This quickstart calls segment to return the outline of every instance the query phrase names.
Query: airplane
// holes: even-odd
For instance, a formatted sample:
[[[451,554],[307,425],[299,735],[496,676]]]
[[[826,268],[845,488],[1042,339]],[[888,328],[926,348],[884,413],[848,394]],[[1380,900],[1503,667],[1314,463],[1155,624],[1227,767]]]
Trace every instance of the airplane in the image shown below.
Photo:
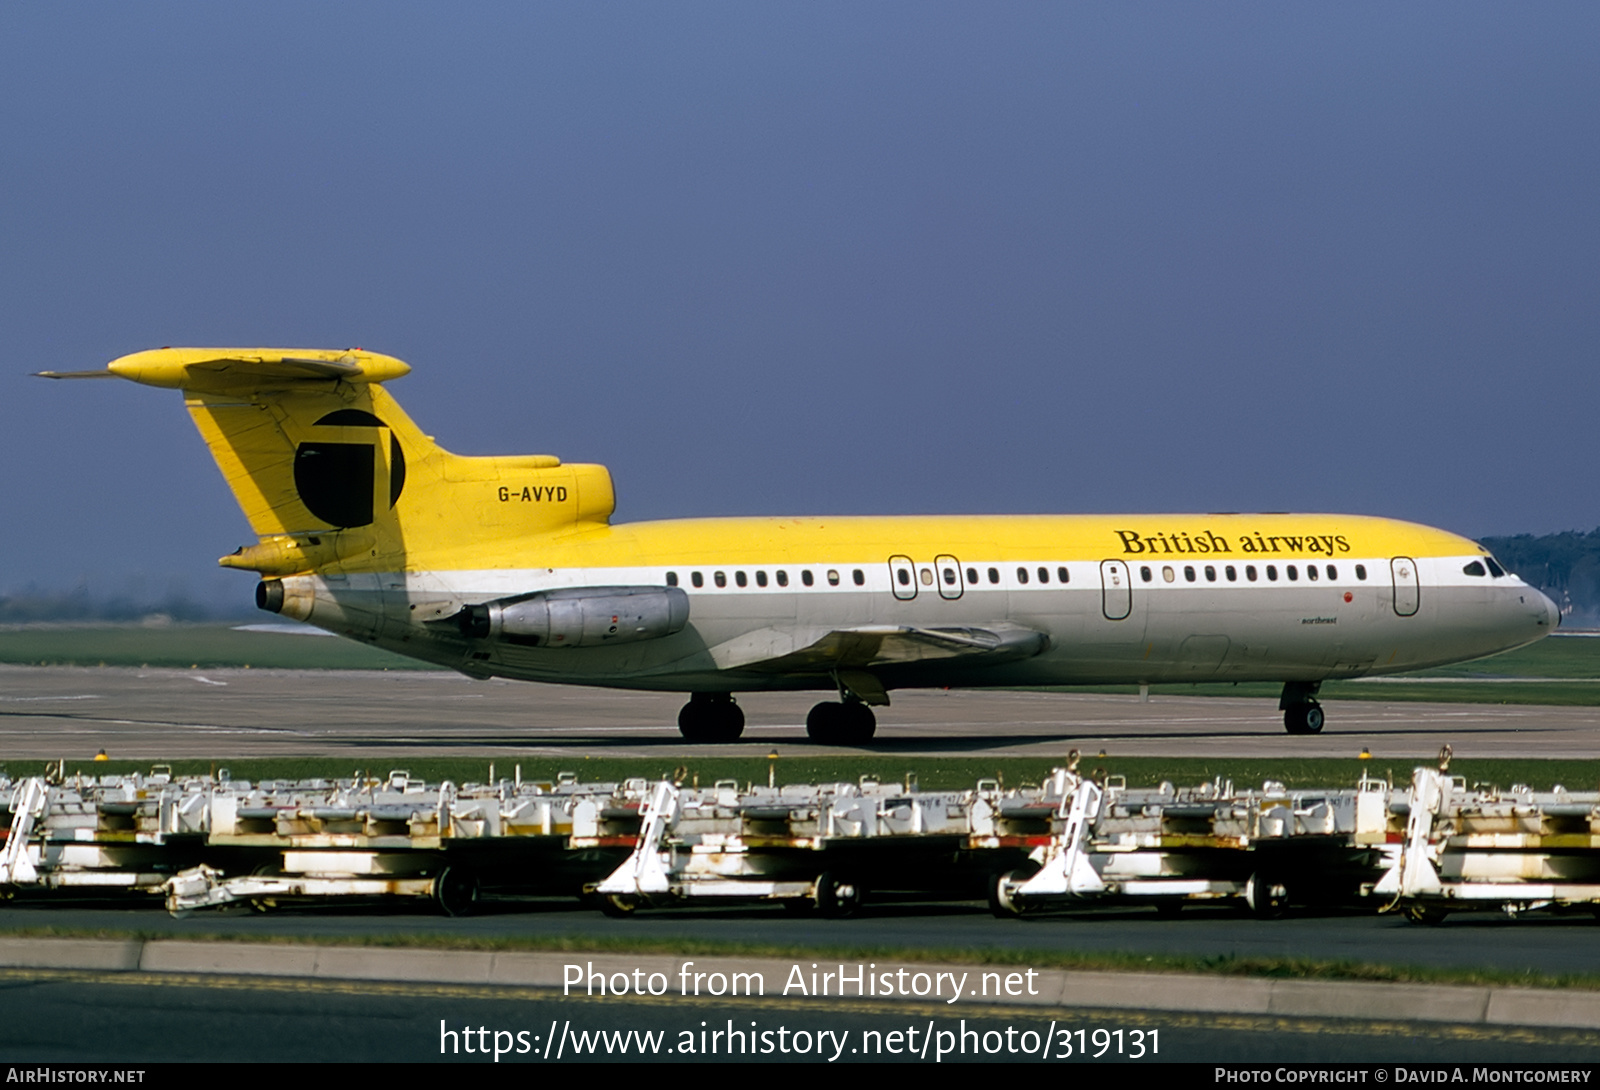
[[[615,498],[608,470],[547,455],[468,457],[446,452],[416,426],[383,386],[411,371],[400,359],[360,349],[160,348],[117,358],[104,371],[40,373],[49,378],[112,378],[178,391],[259,540],[219,559],[222,566],[256,573],[259,608],[472,676],[689,693],[677,721],[685,740],[713,743],[737,740],[745,720],[733,694],[794,689],[836,692],[807,714],[806,733],[820,743],[865,744],[893,688],[1062,686],[1214,681],[1282,681],[1279,709],[1289,734],[1318,734],[1325,720],[1317,695],[1323,680],[1383,675],[1474,659],[1535,642],[1559,626],[1559,609],[1471,540],[1430,527],[1385,518],[1320,514],[1228,514],[705,518],[611,524]]]

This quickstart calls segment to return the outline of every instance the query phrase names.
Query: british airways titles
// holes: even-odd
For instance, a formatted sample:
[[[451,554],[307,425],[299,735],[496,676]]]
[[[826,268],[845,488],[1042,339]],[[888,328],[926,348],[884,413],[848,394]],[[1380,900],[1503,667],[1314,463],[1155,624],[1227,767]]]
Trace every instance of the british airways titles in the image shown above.
[[[1167,533],[1141,534],[1131,530],[1115,530],[1121,541],[1124,554],[1206,554],[1234,552],[1234,543],[1227,537],[1206,529],[1192,534],[1186,531]],[[1286,553],[1310,553],[1330,556],[1351,551],[1351,547],[1345,535],[1264,535],[1258,532],[1247,532],[1237,538],[1238,551],[1245,554]]]

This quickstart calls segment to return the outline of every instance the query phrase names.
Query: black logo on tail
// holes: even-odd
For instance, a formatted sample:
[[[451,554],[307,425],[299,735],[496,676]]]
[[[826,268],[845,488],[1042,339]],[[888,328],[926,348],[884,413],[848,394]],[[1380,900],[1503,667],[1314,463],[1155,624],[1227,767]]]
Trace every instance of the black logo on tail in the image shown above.
[[[335,527],[346,528],[368,525],[374,521],[374,497],[378,462],[375,443],[307,441],[297,445],[293,469],[295,485],[301,499],[313,516]],[[399,443],[391,431],[389,435],[388,484],[389,507],[393,508],[402,493],[405,479],[405,460]],[[342,409],[328,414],[317,421],[315,426],[388,428],[378,417],[364,410]]]

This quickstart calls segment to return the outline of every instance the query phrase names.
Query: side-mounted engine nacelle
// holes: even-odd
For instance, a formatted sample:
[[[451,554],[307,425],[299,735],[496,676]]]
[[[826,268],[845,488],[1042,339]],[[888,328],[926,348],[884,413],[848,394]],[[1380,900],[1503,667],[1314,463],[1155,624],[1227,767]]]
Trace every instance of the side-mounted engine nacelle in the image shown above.
[[[652,586],[570,587],[543,591],[467,606],[456,616],[463,635],[477,639],[503,639],[513,643],[543,647],[589,647],[654,639],[677,633],[686,626],[689,614],[689,598],[681,588]]]

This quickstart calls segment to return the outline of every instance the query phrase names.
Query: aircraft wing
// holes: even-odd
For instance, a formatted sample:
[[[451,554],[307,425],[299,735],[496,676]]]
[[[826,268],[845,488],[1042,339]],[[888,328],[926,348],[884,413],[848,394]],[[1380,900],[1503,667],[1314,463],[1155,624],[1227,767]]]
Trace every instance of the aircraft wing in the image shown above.
[[[832,630],[815,625],[760,629],[709,649],[719,669],[739,668],[779,673],[823,673],[843,669],[859,670],[934,661],[956,664],[965,661],[988,664],[1035,656],[1048,646],[1048,637],[1040,631],[1004,621],[981,625],[927,627],[872,625]]]

